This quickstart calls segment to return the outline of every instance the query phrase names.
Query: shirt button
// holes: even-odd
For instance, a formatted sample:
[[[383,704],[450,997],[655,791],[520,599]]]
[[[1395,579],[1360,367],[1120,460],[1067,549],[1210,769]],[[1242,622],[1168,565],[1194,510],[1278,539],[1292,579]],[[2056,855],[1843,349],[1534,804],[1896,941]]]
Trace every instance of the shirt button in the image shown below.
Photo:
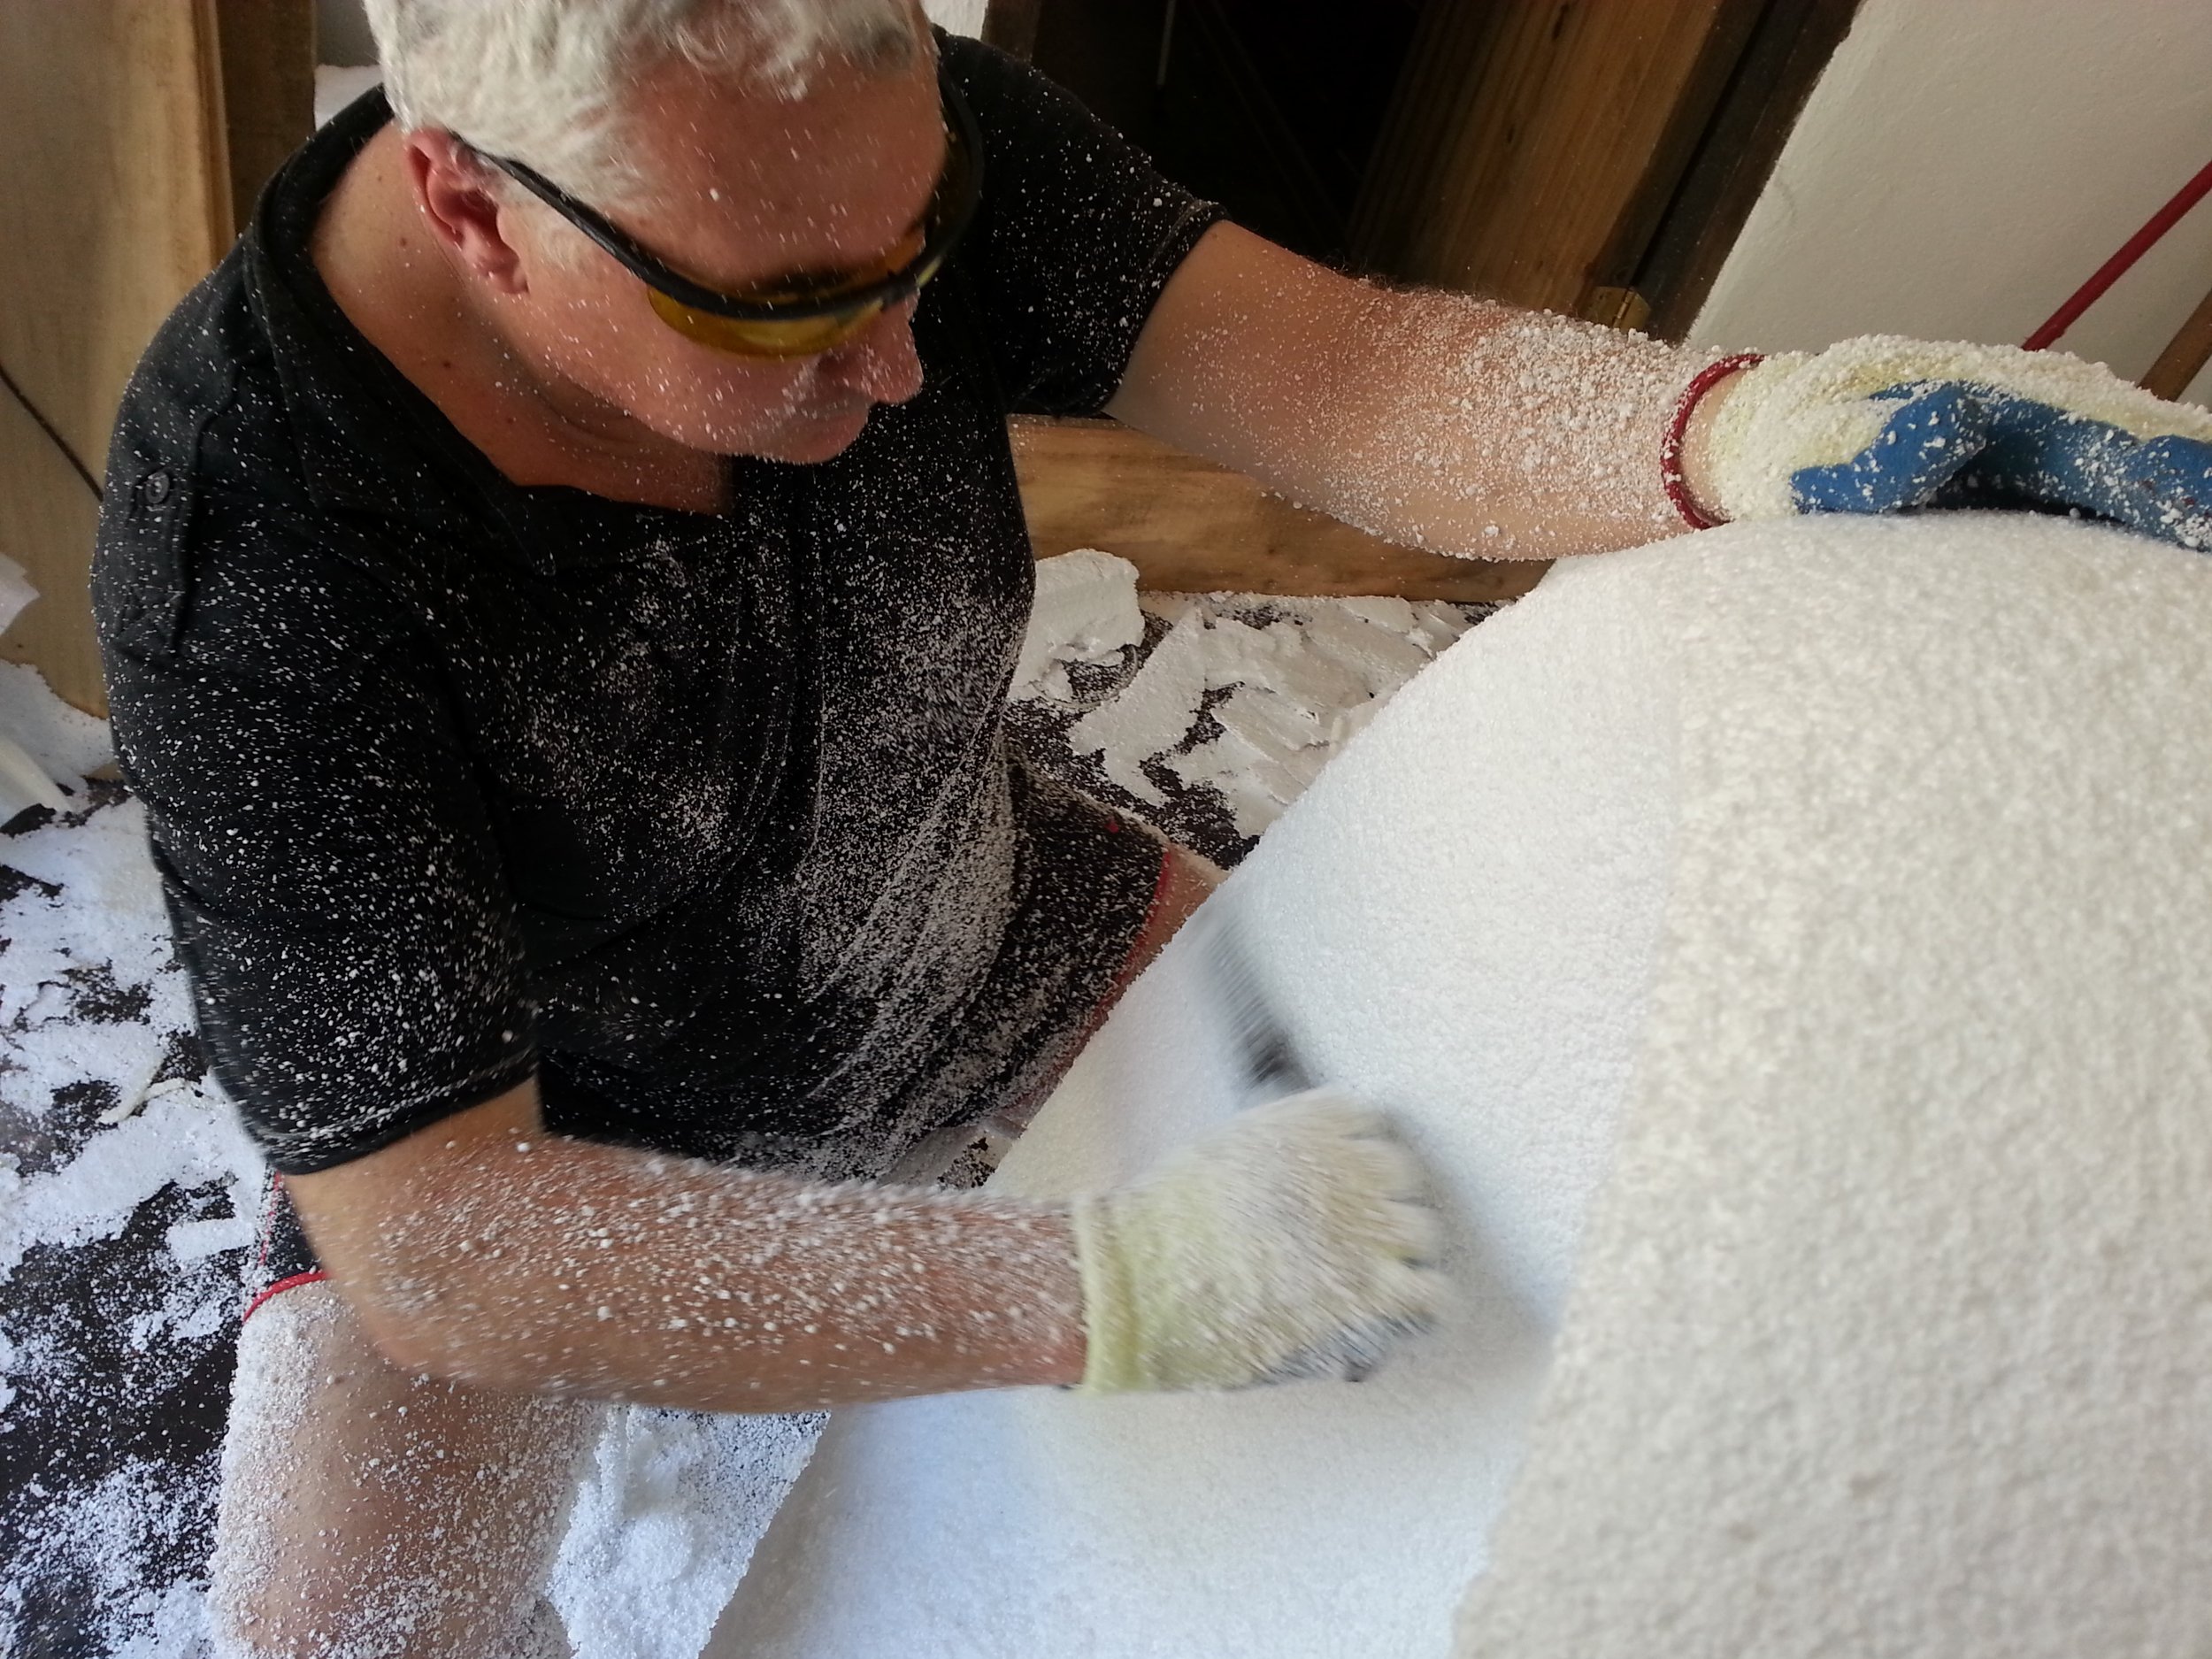
[[[170,495],[172,480],[169,474],[164,470],[156,470],[149,474],[144,481],[144,495],[149,505],[158,508],[165,503]]]

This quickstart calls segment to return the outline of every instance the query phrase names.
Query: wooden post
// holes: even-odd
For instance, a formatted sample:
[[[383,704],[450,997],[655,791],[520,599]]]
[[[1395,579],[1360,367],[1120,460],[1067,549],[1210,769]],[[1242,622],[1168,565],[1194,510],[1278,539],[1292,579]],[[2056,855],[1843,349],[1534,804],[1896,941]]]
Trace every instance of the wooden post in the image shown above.
[[[1821,71],[1848,29],[1858,0],[1430,0],[1368,173],[1353,226],[1353,258],[1366,270],[1673,337],[1686,331]]]

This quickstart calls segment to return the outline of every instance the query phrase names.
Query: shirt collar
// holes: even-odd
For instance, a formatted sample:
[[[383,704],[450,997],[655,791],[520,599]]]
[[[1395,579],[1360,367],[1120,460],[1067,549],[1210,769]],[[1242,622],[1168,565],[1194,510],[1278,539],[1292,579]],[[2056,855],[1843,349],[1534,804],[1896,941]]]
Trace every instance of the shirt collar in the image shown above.
[[[434,518],[440,503],[450,503],[456,521],[480,523],[480,512],[488,509],[533,568],[550,575],[554,562],[549,539],[532,529],[526,500],[353,325],[324,283],[309,253],[317,218],[346,168],[392,115],[380,88],[372,88],[332,119],[286,165],[262,196],[243,242],[248,291],[266,338],[308,494],[324,510],[389,515],[397,502],[414,520]]]

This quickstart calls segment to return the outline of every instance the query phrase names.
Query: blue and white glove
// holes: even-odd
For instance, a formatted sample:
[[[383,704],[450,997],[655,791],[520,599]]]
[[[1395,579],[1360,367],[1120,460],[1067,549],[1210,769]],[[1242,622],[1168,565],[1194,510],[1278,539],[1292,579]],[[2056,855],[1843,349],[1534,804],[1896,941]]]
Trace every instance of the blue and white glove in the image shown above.
[[[1767,518],[1816,511],[1887,512],[1913,508],[2001,507],[2077,511],[2197,549],[2212,549],[2212,413],[2193,405],[2168,403],[2070,355],[1870,336],[1816,353],[1769,357],[1725,382],[1706,433],[1697,496],[1723,518]]]

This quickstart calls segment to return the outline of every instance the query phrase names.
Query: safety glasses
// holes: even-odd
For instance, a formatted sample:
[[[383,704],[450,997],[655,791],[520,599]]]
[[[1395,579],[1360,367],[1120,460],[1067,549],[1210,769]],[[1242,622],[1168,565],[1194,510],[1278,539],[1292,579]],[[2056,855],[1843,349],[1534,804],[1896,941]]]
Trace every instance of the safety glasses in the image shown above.
[[[983,166],[979,131],[963,96],[940,67],[939,81],[948,138],[947,159],[922,224],[873,267],[801,286],[732,295],[703,286],[667,265],[603,216],[521,162],[480,151],[480,158],[511,176],[641,280],[655,314],[684,337],[720,350],[764,358],[794,358],[820,354],[856,337],[885,311],[915,296],[940,270],[972,219],[980,195]]]

